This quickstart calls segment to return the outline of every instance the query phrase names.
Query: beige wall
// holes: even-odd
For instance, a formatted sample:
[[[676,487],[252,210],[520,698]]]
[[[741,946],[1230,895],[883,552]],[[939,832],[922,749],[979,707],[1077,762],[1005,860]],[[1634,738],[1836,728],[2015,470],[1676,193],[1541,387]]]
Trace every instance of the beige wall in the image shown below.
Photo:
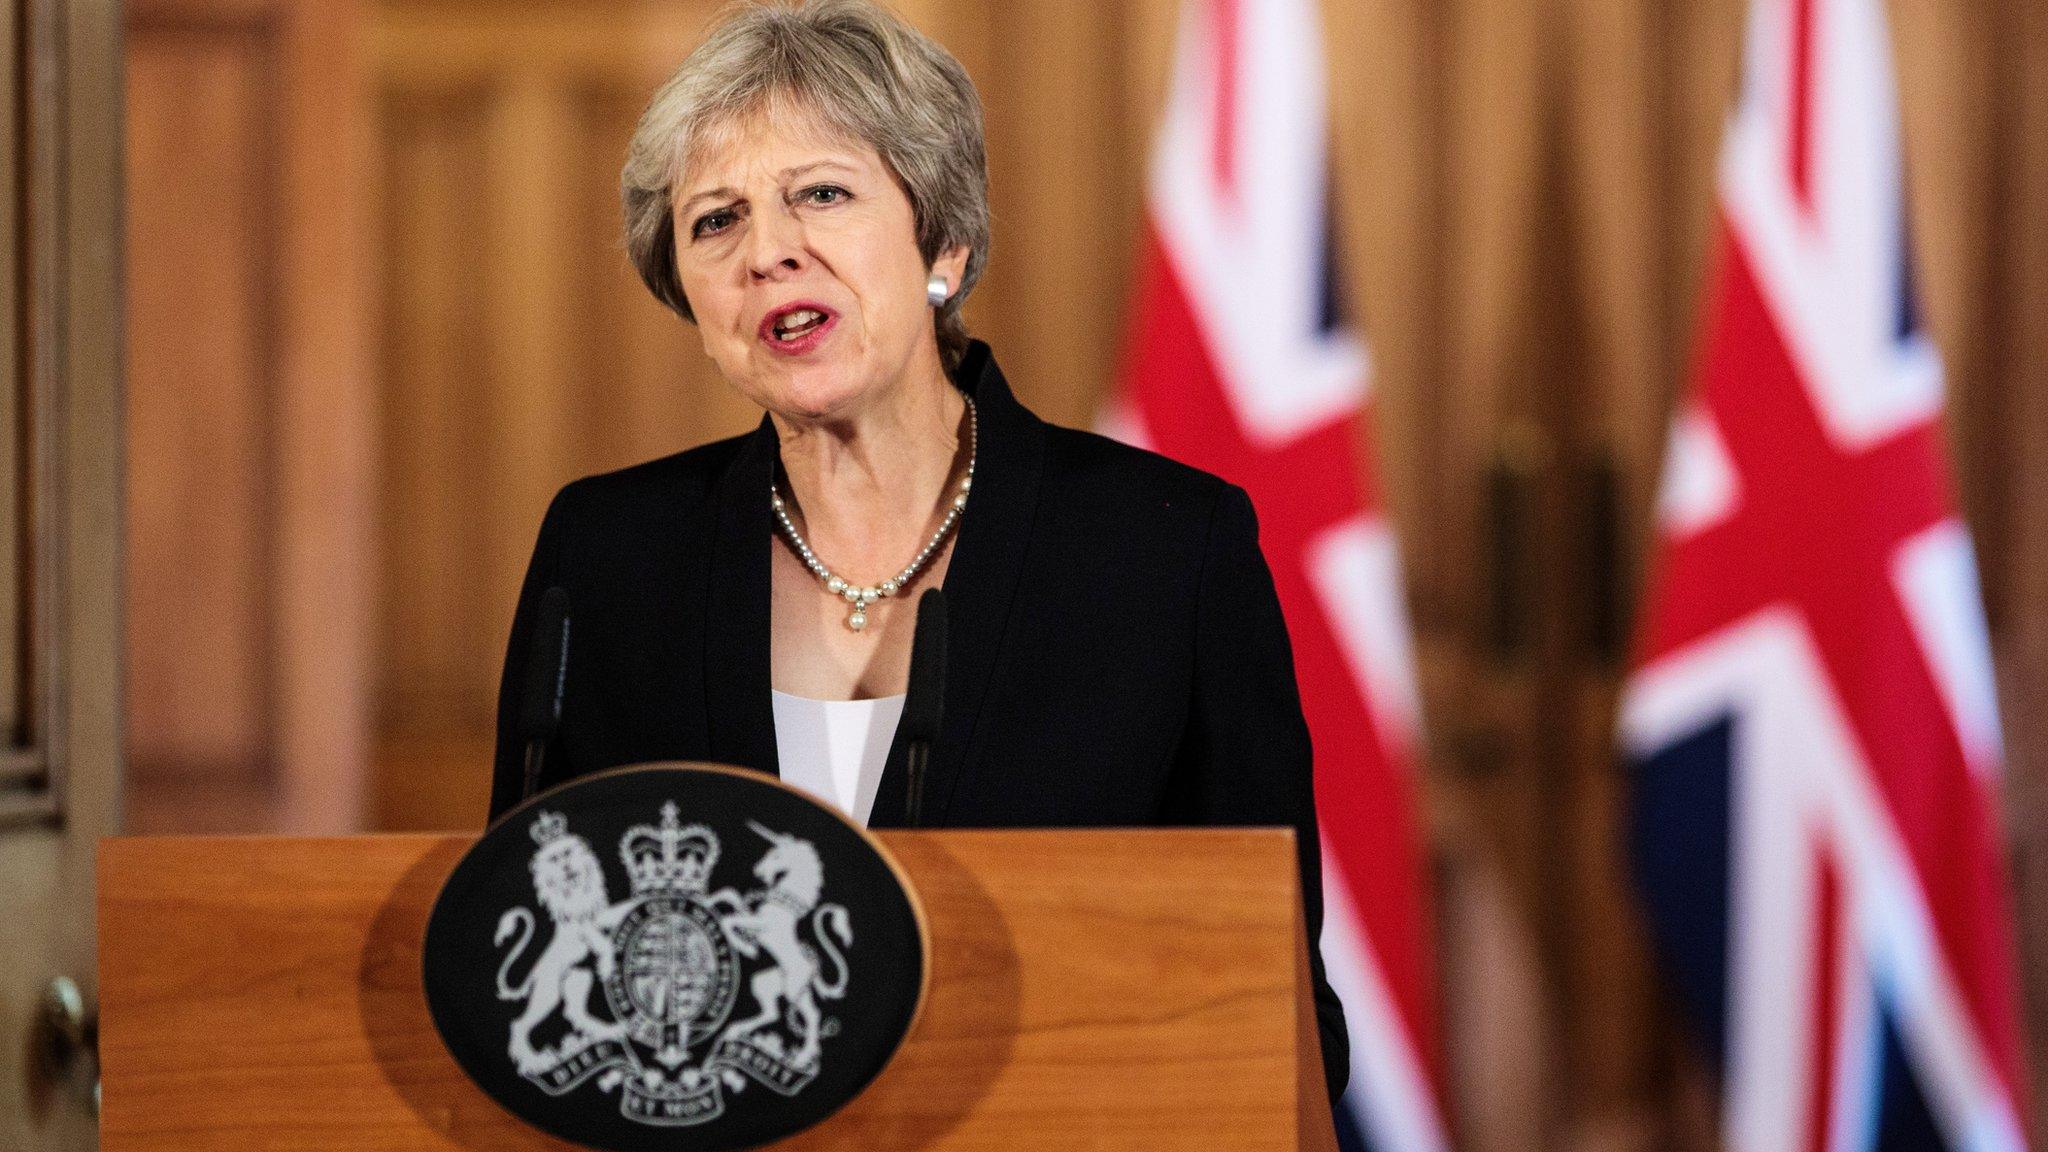
[[[1430,733],[1427,790],[1460,1121],[1471,1148],[1699,1146],[1698,1080],[1653,989],[1621,883],[1611,725],[1623,605],[1631,596],[1665,414],[1686,362],[1705,247],[1713,155],[1734,82],[1742,0],[1328,0],[1343,273],[1379,366],[1379,459],[1407,553]],[[377,827],[472,827],[482,811],[495,677],[518,579],[548,495],[565,480],[737,431],[754,419],[714,378],[688,330],[646,298],[618,251],[616,164],[640,101],[681,55],[713,4],[422,2],[353,8],[319,0],[279,0],[266,11],[321,13],[358,73],[329,98],[358,104],[369,128],[356,253],[373,290],[338,302],[374,333],[369,368],[332,382],[361,421],[338,458],[360,461],[363,548],[334,560],[368,591],[336,603],[362,650],[357,704],[333,705],[317,677],[283,677],[274,638],[306,579],[262,559],[305,522],[263,477],[295,460],[303,417],[277,405],[284,382],[202,359],[233,351],[205,343],[136,378],[136,412],[179,388],[212,430],[134,446],[131,660],[137,767],[250,780],[256,795],[309,770],[275,736],[286,709],[355,749],[322,769],[361,780],[360,818]],[[2031,864],[2048,845],[2048,563],[2048,170],[2048,15],[2032,0],[1895,0],[1915,238],[1928,313],[1951,372],[1956,453],[1981,552],[2008,721],[2012,816],[2038,1037],[2048,1035],[2048,880]],[[968,310],[1026,399],[1049,419],[1085,424],[1114,373],[1144,154],[1170,46],[1172,2],[919,0],[904,11],[957,52],[987,105],[996,228],[991,270]],[[219,497],[223,548],[198,595],[226,615],[202,636],[178,625],[149,583],[194,542],[151,518],[159,483],[198,484]],[[137,284],[177,285],[192,303],[137,313],[140,341],[201,316],[276,352],[307,339],[178,271],[175,233],[136,251]],[[172,179],[203,161],[223,194],[245,194],[254,144],[245,119],[193,120],[194,146],[148,152]],[[196,196],[193,211],[221,217],[220,275],[264,264],[248,212],[281,244],[281,208]],[[151,54],[145,40],[130,66],[228,88],[277,81]],[[318,130],[268,136],[289,154],[328,146]],[[283,299],[321,300],[314,282],[282,285]],[[255,524],[225,510],[270,496]]]

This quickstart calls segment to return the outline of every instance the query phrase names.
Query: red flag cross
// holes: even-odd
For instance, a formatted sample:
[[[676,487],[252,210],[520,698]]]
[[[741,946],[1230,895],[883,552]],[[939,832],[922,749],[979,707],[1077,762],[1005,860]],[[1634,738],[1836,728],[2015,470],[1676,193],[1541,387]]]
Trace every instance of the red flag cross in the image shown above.
[[[1271,566],[1292,642],[1303,704],[1315,747],[1317,804],[1328,856],[1336,861],[1365,923],[1382,932],[1374,941],[1390,993],[1433,1081],[1437,1074],[1426,945],[1427,915],[1415,883],[1419,861],[1391,867],[1390,854],[1408,852],[1416,842],[1403,782],[1408,775],[1387,762],[1383,749],[1400,749],[1404,741],[1380,730],[1340,645],[1337,628],[1316,591],[1309,568],[1310,546],[1324,531],[1376,510],[1358,476],[1369,466],[1357,411],[1332,419],[1280,444],[1261,444],[1247,435],[1218,374],[1206,339],[1157,234],[1147,227],[1130,348],[1145,351],[1122,372],[1147,433],[1158,450],[1245,487],[1260,517],[1262,550]],[[1385,938],[1392,925],[1413,925],[1413,938]],[[1338,829],[1380,830],[1376,837],[1337,833]]]
[[[1865,448],[1844,448],[1828,433],[1785,344],[1732,228],[1723,221],[1719,236],[1724,265],[1698,380],[1703,404],[1739,476],[1739,503],[1726,518],[1692,535],[1667,540],[1660,583],[1667,593],[1649,624],[1647,661],[1652,662],[1766,607],[1790,603],[1801,613],[1859,746],[1901,834],[1930,907],[1951,912],[1933,918],[1942,947],[2002,1079],[2019,1066],[2012,964],[2003,938],[1976,928],[2005,923],[2001,877],[1978,862],[1999,857],[1985,796],[1951,782],[1971,778],[1960,738],[1891,576],[1891,562],[1903,543],[1952,517],[1938,417],[1907,427]]]

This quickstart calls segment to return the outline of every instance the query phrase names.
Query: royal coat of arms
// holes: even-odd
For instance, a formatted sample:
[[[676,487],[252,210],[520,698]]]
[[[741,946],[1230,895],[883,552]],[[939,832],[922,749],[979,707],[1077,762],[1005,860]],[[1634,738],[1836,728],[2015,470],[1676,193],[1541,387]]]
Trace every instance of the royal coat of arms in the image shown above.
[[[613,903],[596,850],[557,811],[537,810],[528,829],[537,846],[530,863],[536,901],[552,927],[536,956],[537,917],[527,906],[512,907],[499,917],[493,943],[504,953],[497,975],[498,998],[524,1004],[509,1028],[506,1053],[520,1076],[555,1097],[593,1083],[597,1091],[618,1093],[621,1114],[640,1123],[664,1126],[700,1125],[722,1115],[729,1095],[756,1085],[792,1097],[816,1077],[837,1024],[825,1007],[847,995],[853,927],[845,906],[822,902],[823,864],[813,843],[749,820],[746,825],[766,844],[751,873],[762,885],[750,891],[709,888],[722,846],[707,824],[682,824],[676,803],[663,803],[657,824],[633,825],[617,844],[632,893]]]

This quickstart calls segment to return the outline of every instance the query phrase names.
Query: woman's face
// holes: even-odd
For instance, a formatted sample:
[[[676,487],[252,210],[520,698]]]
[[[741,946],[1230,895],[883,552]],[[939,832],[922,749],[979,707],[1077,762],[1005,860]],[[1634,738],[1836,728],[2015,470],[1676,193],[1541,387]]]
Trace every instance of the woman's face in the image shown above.
[[[762,112],[732,126],[699,151],[675,195],[676,268],[707,353],[728,381],[754,402],[785,417],[812,420],[849,418],[920,370],[939,370],[926,282],[933,270],[957,286],[967,258],[964,247],[945,254],[928,271],[918,251],[912,204],[874,149],[826,130],[811,115]]]

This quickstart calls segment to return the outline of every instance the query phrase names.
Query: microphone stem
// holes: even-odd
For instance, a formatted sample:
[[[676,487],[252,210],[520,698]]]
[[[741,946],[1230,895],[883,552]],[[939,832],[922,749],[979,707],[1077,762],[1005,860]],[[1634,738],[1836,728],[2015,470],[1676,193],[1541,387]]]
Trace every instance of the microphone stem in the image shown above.
[[[907,751],[907,786],[908,796],[905,815],[907,825],[913,827],[921,826],[921,809],[923,778],[929,750],[926,741],[918,740],[911,743]]]
[[[543,738],[527,741],[524,757],[524,780],[521,800],[532,797],[538,790],[545,754],[546,742]]]

